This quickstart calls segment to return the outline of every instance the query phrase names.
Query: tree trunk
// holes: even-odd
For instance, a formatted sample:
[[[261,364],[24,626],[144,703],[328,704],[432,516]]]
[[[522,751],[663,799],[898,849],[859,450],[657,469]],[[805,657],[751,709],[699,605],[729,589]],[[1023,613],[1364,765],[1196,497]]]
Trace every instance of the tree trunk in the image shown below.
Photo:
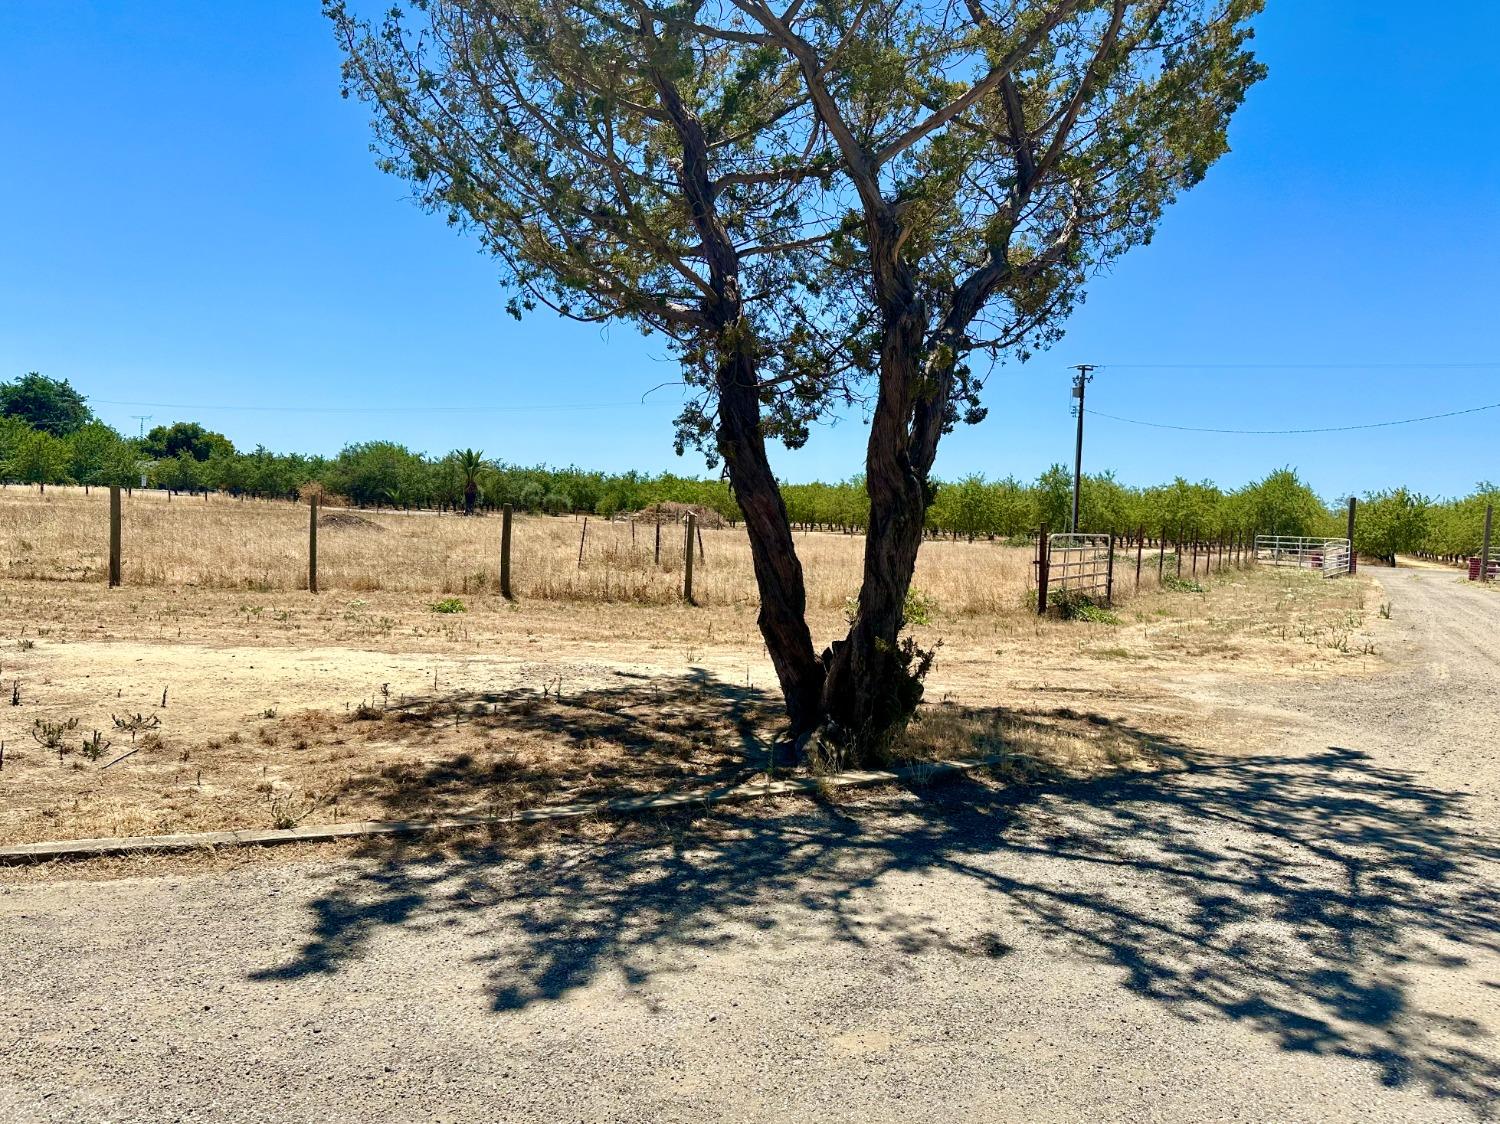
[[[464,491],[464,512],[466,516],[472,516],[477,495],[477,484],[470,482],[466,484]]]
[[[760,598],[758,623],[777,674],[795,740],[817,728],[821,721],[824,669],[816,657],[806,619],[806,599],[804,579],[784,501],[768,461],[760,420],[755,359],[744,346],[731,346],[720,358],[717,376],[719,395],[718,447],[728,467],[731,484],[744,516]]]
[[[883,336],[879,392],[867,447],[866,484],[871,503],[857,616],[844,641],[836,642],[824,656],[827,672],[823,700],[830,737],[847,764],[878,764],[888,757],[892,740],[902,731],[922,698],[922,681],[932,656],[897,640],[931,497],[927,481],[946,405],[952,370],[919,371],[927,315],[919,299],[902,299],[895,314],[888,316]],[[925,397],[915,395],[919,384],[927,389]]]

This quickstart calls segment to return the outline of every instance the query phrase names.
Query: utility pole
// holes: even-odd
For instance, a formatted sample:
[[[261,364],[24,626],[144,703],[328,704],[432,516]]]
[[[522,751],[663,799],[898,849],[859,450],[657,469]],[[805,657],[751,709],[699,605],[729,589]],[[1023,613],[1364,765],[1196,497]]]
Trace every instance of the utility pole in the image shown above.
[[[1092,372],[1096,369],[1096,365],[1084,364],[1076,364],[1073,369],[1078,373],[1074,377],[1072,393],[1077,400],[1076,407],[1077,427],[1071,520],[1069,529],[1071,533],[1079,533],[1082,464],[1083,449],[1085,388],[1088,382],[1092,381]]]
[[[132,415],[132,417],[140,423],[138,437],[143,439],[144,435],[144,422],[152,419],[153,415]]]

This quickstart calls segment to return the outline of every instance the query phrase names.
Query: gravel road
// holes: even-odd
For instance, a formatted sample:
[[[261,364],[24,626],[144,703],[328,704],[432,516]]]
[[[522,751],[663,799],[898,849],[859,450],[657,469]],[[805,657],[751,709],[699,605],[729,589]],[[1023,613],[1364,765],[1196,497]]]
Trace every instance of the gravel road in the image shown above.
[[[731,808],[668,842],[559,847],[436,861],[384,851],[350,863],[263,862],[226,872],[94,882],[18,883],[0,889],[0,1118],[9,1121],[315,1120],[1260,1121],[1447,1121],[1492,1118],[1500,1091],[1500,736],[1500,597],[1464,587],[1447,571],[1377,573],[1392,609],[1380,643],[1395,665],[1388,674],[1229,694],[1228,677],[1204,692],[1289,731],[1274,752],[1224,759],[1173,744],[1189,767],[1173,779],[1077,786],[1023,799],[983,781],[875,795],[845,806],[787,802],[778,812]]]

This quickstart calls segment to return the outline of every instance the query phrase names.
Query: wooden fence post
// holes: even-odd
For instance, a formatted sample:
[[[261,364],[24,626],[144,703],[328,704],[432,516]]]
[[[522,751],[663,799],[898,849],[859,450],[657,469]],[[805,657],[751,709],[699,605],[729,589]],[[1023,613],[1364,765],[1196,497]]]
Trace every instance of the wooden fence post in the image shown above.
[[[659,567],[661,560],[661,513],[660,504],[658,504],[656,509],[655,530],[655,547],[654,562]]]
[[[511,551],[513,508],[511,504],[507,503],[502,506],[502,521],[500,551],[500,589],[503,599],[514,600],[511,585]]]
[[[1049,577],[1048,525],[1044,523],[1039,527],[1037,564],[1037,595],[1038,615],[1046,615]]]
[[[1137,532],[1137,557],[1135,573],[1135,590],[1139,590],[1143,556],[1144,541],[1145,533],[1143,527]]]
[[[313,594],[318,593],[317,561],[317,541],[319,498],[316,494],[310,497],[309,509],[310,513],[309,522],[308,575],[308,591]]]
[[[1487,504],[1484,517],[1481,552],[1479,563],[1479,581],[1484,582],[1490,580],[1489,573],[1490,563],[1489,558],[1492,539],[1493,504]]]
[[[688,604],[695,604],[693,594],[694,540],[697,520],[695,513],[689,512],[687,518],[685,537],[683,597]]]
[[[1158,578],[1159,586],[1162,582],[1163,576],[1165,549],[1167,538],[1167,530],[1163,527],[1158,542]]]
[[[108,585],[110,588],[121,586],[121,488],[117,485],[109,485],[109,540]]]
[[[1349,541],[1349,562],[1348,571],[1351,575],[1357,572],[1357,557],[1354,546],[1357,501],[1355,497],[1351,496],[1348,502],[1347,531],[1347,537]]]
[[[1106,606],[1112,606],[1114,558],[1116,538],[1112,531],[1108,539],[1108,553],[1106,571]]]
[[[584,553],[588,521],[588,517],[585,516],[583,522],[580,538],[580,543],[577,564],[577,568],[581,570]]]

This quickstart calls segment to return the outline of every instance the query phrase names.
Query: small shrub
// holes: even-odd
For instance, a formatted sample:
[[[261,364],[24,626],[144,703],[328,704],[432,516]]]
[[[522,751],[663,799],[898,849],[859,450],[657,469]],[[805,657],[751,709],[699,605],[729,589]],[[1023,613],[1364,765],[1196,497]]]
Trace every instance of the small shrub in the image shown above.
[[[447,597],[432,603],[429,607],[434,613],[449,614],[466,612],[466,606],[458,597]]]
[[[147,715],[138,712],[134,715],[111,715],[114,727],[117,731],[128,733],[133,745],[138,734],[156,729],[160,724],[160,718],[155,715]]]
[[[1387,620],[1391,618],[1391,602],[1385,602],[1380,605],[1378,612],[1379,617]]]
[[[1205,589],[1201,584],[1194,580],[1173,575],[1166,575],[1161,579],[1161,584],[1164,589],[1177,592],[1198,593],[1204,593]]]
[[[1120,618],[1108,609],[1096,602],[1092,596],[1077,590],[1055,589],[1049,593],[1048,604],[1064,620],[1078,619],[1094,623],[1121,624]]]
[[[56,751],[61,755],[64,751],[64,742],[67,734],[78,727],[78,719],[74,717],[66,721],[52,722],[39,717],[35,721],[31,732],[34,740],[45,749]]]
[[[81,751],[84,757],[92,762],[96,762],[104,756],[111,746],[111,742],[103,738],[100,732],[96,728],[93,732],[91,737],[82,741]]]

